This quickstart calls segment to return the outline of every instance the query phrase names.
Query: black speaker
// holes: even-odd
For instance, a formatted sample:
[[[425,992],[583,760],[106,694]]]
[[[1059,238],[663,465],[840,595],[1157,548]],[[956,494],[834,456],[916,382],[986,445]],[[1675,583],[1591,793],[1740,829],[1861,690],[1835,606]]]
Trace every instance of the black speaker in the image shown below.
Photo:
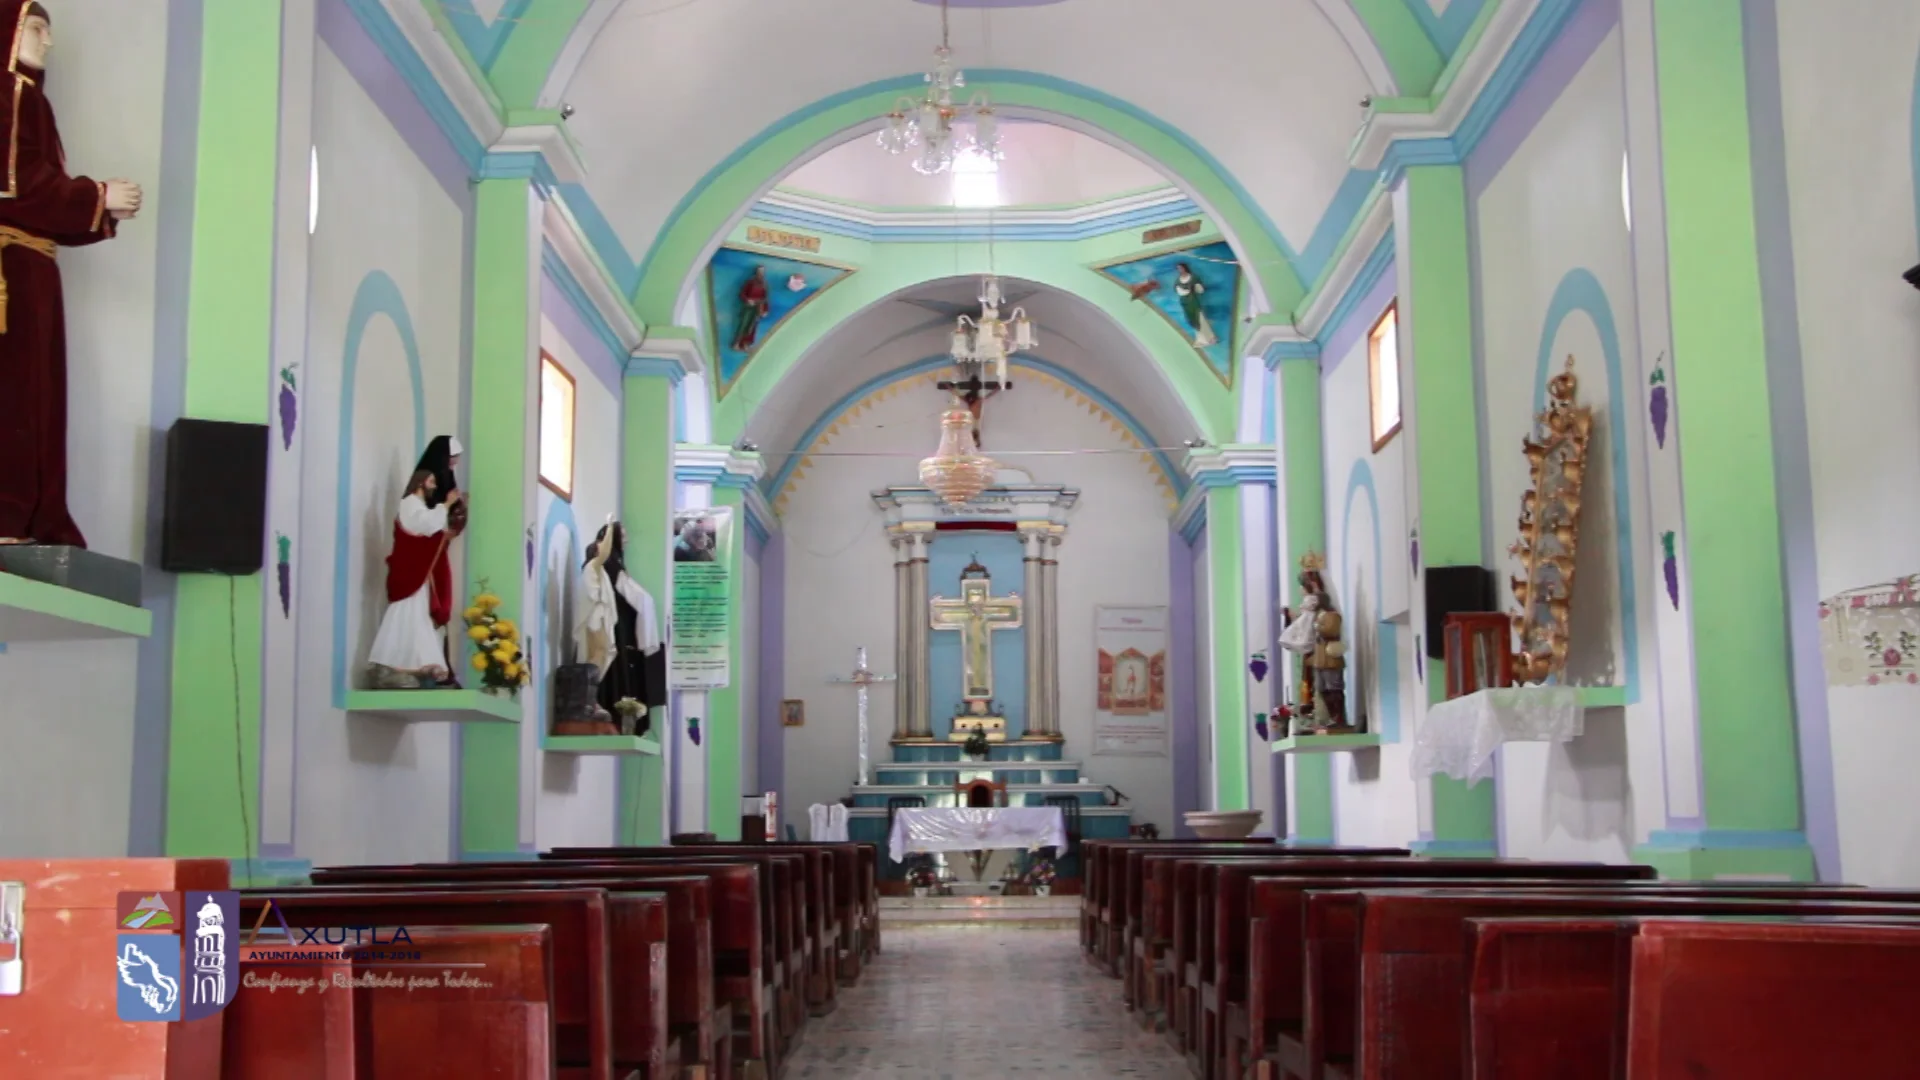
[[[160,562],[163,570],[176,573],[213,573],[247,576],[263,568],[269,431],[265,425],[181,418],[168,432]]]
[[[1426,608],[1426,634],[1425,647],[1428,657],[1437,660],[1444,659],[1444,629],[1446,617],[1452,613],[1495,612],[1500,610],[1494,573],[1480,566],[1427,567],[1424,573]]]
[[[1917,265],[1903,275],[1906,281],[1917,289],[1920,289],[1920,265]]]

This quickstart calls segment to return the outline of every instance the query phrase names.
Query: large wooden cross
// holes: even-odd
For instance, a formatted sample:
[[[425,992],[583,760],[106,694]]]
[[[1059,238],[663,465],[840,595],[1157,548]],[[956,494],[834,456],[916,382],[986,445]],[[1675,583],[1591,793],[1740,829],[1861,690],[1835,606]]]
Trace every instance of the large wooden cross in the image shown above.
[[[991,700],[993,692],[991,636],[994,631],[1018,628],[1021,624],[1022,600],[1016,593],[994,598],[990,593],[990,580],[983,576],[962,576],[961,597],[957,599],[935,597],[930,601],[932,630],[957,630],[961,636],[963,698],[970,702]]]

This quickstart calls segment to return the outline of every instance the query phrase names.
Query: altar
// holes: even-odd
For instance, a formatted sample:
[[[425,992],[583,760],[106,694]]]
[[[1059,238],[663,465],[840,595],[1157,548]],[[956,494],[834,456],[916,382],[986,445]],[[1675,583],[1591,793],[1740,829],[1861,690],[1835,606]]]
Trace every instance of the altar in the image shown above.
[[[889,839],[889,856],[896,862],[904,862],[908,855],[1012,849],[1031,851],[1046,847],[1063,849],[1067,846],[1064,814],[1057,806],[1021,807],[931,807],[903,808],[895,814]]]

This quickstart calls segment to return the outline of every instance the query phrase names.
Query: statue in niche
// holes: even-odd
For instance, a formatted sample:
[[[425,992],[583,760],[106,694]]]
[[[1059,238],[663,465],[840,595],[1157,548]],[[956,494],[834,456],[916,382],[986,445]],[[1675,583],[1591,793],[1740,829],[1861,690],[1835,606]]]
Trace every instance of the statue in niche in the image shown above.
[[[1203,310],[1203,297],[1207,288],[1193,273],[1188,263],[1176,263],[1177,275],[1174,289],[1185,319],[1193,334],[1193,344],[1198,348],[1206,348],[1218,343],[1218,338]]]
[[[621,734],[642,735],[650,729],[649,710],[666,705],[665,655],[654,600],[626,571],[624,563],[625,527],[611,520],[595,536],[584,565],[586,611],[576,634],[581,657],[600,672],[597,699],[601,709],[617,717]]]
[[[1302,572],[1298,578],[1304,593],[1300,610],[1282,609],[1284,628],[1278,642],[1284,650],[1302,655],[1302,673],[1299,702],[1288,706],[1293,735],[1343,733],[1347,730],[1344,678],[1345,646],[1342,640],[1342,620],[1327,591],[1320,571],[1325,563],[1317,553],[1310,552],[1301,559]]]
[[[449,437],[436,438],[412,474],[394,521],[393,547],[387,559],[387,609],[368,655],[370,678],[375,689],[412,689],[459,685],[452,675],[447,643],[442,633],[452,614],[452,582],[449,543],[456,534],[449,522],[454,510],[464,505],[464,495],[455,488],[448,495],[441,490],[439,476],[446,475],[451,486],[451,466],[458,460],[460,445]]]
[[[85,540],[67,507],[67,372],[63,290],[55,259],[57,247],[89,245],[114,236],[118,223],[133,218],[142,207],[142,190],[124,178],[101,181],[68,175],[54,113],[45,94],[47,59],[53,43],[49,10],[36,0],[0,0],[0,32],[10,33],[7,87],[11,100],[0,105],[0,133],[4,134],[8,166],[0,199],[0,544],[34,543],[85,548]]]
[[[770,311],[770,293],[766,280],[764,266],[756,266],[751,276],[742,286],[738,294],[739,310],[737,328],[732,344],[734,350],[743,352],[751,350],[756,343],[760,323]]]

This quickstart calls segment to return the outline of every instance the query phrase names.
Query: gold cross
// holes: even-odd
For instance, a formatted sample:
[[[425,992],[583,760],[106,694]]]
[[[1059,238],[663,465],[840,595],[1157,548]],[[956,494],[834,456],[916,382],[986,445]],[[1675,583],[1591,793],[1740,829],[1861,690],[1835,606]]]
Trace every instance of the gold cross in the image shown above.
[[[935,597],[930,601],[932,630],[956,630],[961,634],[963,685],[963,697],[970,701],[992,699],[991,634],[997,630],[1018,628],[1021,624],[1022,599],[1015,593],[995,598],[990,593],[990,580],[982,578],[966,578],[961,581],[962,596],[958,599]]]

